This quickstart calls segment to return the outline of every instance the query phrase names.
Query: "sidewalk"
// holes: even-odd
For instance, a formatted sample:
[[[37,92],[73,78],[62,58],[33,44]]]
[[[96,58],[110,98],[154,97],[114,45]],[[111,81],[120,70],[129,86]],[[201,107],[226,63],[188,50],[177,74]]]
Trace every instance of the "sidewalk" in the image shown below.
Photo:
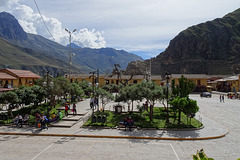
[[[141,130],[135,129],[131,131],[127,131],[116,129],[104,129],[84,128],[80,128],[87,120],[91,115],[92,111],[89,106],[89,100],[85,100],[77,103],[77,111],[80,115],[80,113],[87,113],[83,117],[78,120],[73,126],[69,128],[51,127],[47,130],[46,129],[41,131],[33,127],[29,127],[25,126],[22,128],[17,128],[14,126],[4,126],[0,127],[0,135],[21,135],[44,136],[58,136],[77,137],[81,137],[104,138],[117,138],[140,139],[148,139],[169,140],[202,140],[218,138],[224,137],[229,131],[221,125],[207,117],[199,113],[195,116],[203,122],[204,126],[202,129],[194,130]]]

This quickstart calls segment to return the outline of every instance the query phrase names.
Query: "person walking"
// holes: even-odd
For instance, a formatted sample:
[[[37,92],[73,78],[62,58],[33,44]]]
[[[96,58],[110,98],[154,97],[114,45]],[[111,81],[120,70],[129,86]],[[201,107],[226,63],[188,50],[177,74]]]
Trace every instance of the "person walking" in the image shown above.
[[[74,102],[73,107],[73,114],[77,114],[76,108],[76,104]]]
[[[68,106],[69,105],[65,104],[65,115],[68,116]]]
[[[220,102],[222,102],[222,96],[220,94],[219,100],[220,98]]]
[[[224,95],[222,95],[222,101],[224,104]]]
[[[93,96],[90,100],[90,109],[91,107],[91,110],[94,105],[94,103],[93,105],[94,101]]]

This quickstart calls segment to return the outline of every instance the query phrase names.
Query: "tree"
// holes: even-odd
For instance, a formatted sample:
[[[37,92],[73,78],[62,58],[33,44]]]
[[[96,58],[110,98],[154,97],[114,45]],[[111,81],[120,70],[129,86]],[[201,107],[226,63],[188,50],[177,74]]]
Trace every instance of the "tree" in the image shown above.
[[[187,105],[183,108],[183,112],[187,117],[187,121],[189,116],[190,118],[190,125],[191,123],[191,117],[192,119],[195,115],[195,113],[197,113],[199,109],[199,107],[197,105],[197,101],[187,98],[188,102]]]
[[[91,94],[88,94],[92,92],[92,87],[89,87],[89,82],[84,80],[85,81],[81,81],[79,84],[79,85],[83,90],[85,95],[89,96]]]
[[[20,101],[18,101],[22,104],[28,105],[34,102],[35,101],[37,96],[31,88],[30,86],[21,86],[20,88],[15,91],[19,97]]]
[[[195,85],[193,81],[191,80],[189,80],[182,75],[180,79],[179,77],[179,85],[175,86],[175,80],[172,80],[172,91],[173,97],[175,97],[179,96],[180,98],[185,97],[187,97],[194,89]]]
[[[170,102],[171,106],[172,105],[173,110],[178,111],[178,124],[180,124],[181,120],[181,113],[184,109],[185,107],[188,103],[187,99],[186,97],[180,98],[179,96],[175,98],[171,101]]]
[[[53,78],[54,87],[53,94],[58,95],[56,96],[61,97],[63,96],[65,99],[66,97],[69,92],[69,84],[70,84],[68,80],[66,78],[62,77],[58,77],[54,79]]]
[[[101,99],[103,112],[104,112],[105,108],[105,106],[109,101],[114,99],[114,96],[109,92],[101,88],[98,88],[96,91],[97,98],[98,97]],[[99,111],[99,108],[98,109]]]
[[[70,87],[69,90],[70,88],[70,93],[71,97],[76,97],[74,98],[79,97],[80,97],[84,94],[84,90],[76,83],[74,83],[76,82],[72,83],[68,86]]]
[[[119,94],[116,94],[115,98],[115,102],[120,102],[122,101],[127,103],[128,105],[128,111],[130,111],[130,103],[131,105],[130,92],[131,88],[130,86],[126,86],[122,88],[121,88],[118,93]]]
[[[3,93],[1,97],[2,97],[3,100],[7,103],[13,104],[17,104],[19,101],[18,97],[16,93],[12,91],[7,92]]]
[[[194,82],[190,80],[189,80],[182,75],[180,79],[179,77],[179,85],[175,86],[175,82],[176,81],[172,80],[172,92],[173,100],[169,103],[174,107],[172,108],[178,111],[178,124],[180,124],[181,118],[181,113],[182,111],[187,112],[188,108],[187,106],[189,102],[188,103],[189,99],[188,97],[189,95],[193,90],[195,86]],[[194,103],[192,102],[191,102],[192,104]]]
[[[30,88],[36,96],[34,100],[33,101],[35,106],[36,106],[43,101],[46,96],[46,92],[45,91],[42,87],[38,85],[33,85],[35,86],[31,86]]]
[[[197,102],[194,100],[190,99],[187,97],[180,98],[179,96],[175,98],[169,103],[173,106],[173,110],[178,111],[178,124],[180,124],[181,120],[181,112],[182,112],[187,115],[185,116],[192,117],[195,115],[195,114],[199,109],[198,105],[197,107]]]
[[[148,103],[149,105],[150,103],[150,110],[147,109],[148,114],[149,112],[150,121],[152,121],[153,117],[153,109],[155,104],[157,100],[162,99],[163,99],[164,95],[163,96],[163,91],[162,87],[159,86],[152,82],[148,82],[142,81],[141,83],[137,85],[139,96],[142,98],[140,99],[146,98],[146,99]]]

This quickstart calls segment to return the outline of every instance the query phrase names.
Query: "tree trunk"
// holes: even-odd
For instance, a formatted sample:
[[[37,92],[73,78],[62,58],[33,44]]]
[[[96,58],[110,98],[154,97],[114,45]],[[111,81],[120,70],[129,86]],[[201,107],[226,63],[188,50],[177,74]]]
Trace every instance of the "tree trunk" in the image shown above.
[[[133,100],[132,102],[132,112],[133,110]]]
[[[150,105],[150,121],[154,120],[153,119],[153,105]]]
[[[179,125],[181,121],[181,110],[179,109],[178,122]]]

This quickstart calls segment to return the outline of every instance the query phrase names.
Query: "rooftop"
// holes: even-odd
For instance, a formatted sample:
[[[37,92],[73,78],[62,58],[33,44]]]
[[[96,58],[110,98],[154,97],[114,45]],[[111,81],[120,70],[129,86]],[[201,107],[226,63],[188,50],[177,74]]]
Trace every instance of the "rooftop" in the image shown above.
[[[41,78],[40,76],[32,72],[27,70],[23,70],[9,69],[1,69],[0,72],[7,73],[20,78]]]
[[[0,72],[0,80],[12,80],[17,79],[17,78],[6,73]]]

